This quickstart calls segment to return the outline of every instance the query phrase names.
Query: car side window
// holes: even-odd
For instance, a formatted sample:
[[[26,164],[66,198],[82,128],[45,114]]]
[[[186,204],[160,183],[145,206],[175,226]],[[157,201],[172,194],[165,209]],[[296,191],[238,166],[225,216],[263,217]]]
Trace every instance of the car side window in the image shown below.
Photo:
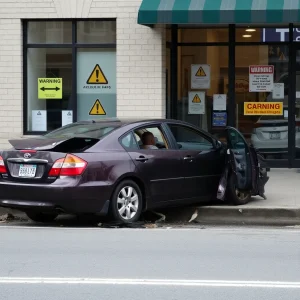
[[[169,147],[166,139],[160,127],[161,126],[153,126],[149,127],[145,127],[134,130],[134,134],[138,144],[138,147],[141,149],[147,150],[164,149],[168,149]]]
[[[239,150],[246,149],[247,145],[246,146],[245,142],[240,134],[234,130],[229,129],[228,132],[228,147],[231,149],[235,150]]]
[[[199,132],[193,129],[186,126],[170,124],[168,125],[174,137],[179,148],[179,149],[184,150],[191,150],[204,151],[213,149],[213,143],[205,137]]]
[[[132,133],[128,133],[128,134],[121,138],[120,142],[122,146],[126,149],[139,149],[138,145],[135,138],[134,137]]]

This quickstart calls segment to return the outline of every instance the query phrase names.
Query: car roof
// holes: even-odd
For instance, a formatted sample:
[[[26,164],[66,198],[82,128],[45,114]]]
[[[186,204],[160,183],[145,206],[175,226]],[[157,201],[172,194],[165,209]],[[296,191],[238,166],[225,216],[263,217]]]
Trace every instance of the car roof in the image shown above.
[[[100,124],[104,126],[115,126],[120,128],[121,127],[129,126],[131,129],[136,126],[142,126],[150,123],[173,123],[180,124],[188,126],[193,127],[201,131],[206,135],[212,138],[213,139],[217,139],[212,134],[188,122],[174,119],[170,119],[158,118],[154,119],[130,118],[102,118],[104,119],[97,120],[81,121],[75,123],[78,124]]]
[[[99,120],[95,120],[79,121],[75,123],[80,124],[88,124],[92,123],[109,125],[109,124],[113,125],[118,125],[123,126],[131,124],[140,123],[149,123],[158,122],[162,123],[166,122],[187,123],[182,121],[173,119],[158,119],[160,118],[154,119],[149,119],[131,118],[104,118]]]

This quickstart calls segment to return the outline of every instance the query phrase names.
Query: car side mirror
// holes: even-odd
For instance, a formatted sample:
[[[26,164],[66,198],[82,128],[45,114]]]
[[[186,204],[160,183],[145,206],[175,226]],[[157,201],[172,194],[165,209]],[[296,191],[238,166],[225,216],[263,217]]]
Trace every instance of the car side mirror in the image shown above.
[[[215,148],[218,149],[222,148],[222,144],[221,141],[217,140],[213,143],[215,144]]]
[[[181,149],[182,147],[182,145],[181,144],[177,143],[178,148]]]

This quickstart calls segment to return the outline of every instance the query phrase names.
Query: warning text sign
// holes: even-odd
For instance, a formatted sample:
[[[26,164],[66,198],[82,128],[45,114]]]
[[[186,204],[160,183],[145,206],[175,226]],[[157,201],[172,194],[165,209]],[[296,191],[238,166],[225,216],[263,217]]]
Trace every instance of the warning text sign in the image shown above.
[[[283,103],[281,102],[244,102],[244,115],[283,115]]]
[[[207,64],[193,64],[195,65],[191,65],[191,88],[194,89],[210,89],[211,81],[211,66]]]
[[[62,99],[62,83],[63,79],[61,78],[38,78],[38,99]]]
[[[253,66],[249,66],[249,91],[252,92],[270,92],[273,90],[274,78],[274,66],[268,65],[251,65]]]

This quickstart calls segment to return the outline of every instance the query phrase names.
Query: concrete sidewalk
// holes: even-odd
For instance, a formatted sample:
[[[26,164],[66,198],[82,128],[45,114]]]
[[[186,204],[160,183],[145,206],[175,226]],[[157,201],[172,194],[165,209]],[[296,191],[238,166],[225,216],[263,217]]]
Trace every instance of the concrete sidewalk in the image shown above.
[[[257,197],[253,197],[251,201],[247,205],[239,206],[229,206],[223,203],[210,206],[192,207],[185,207],[162,211],[166,216],[166,223],[185,223],[189,221],[192,216],[196,211],[198,215],[194,221],[200,223],[225,224],[244,225],[300,225],[300,173],[297,172],[297,169],[272,169],[268,174],[270,178],[266,186],[266,192],[267,200]],[[0,216],[9,212],[18,217],[24,218],[24,214],[17,211],[0,208]]]
[[[198,216],[194,221],[201,223],[226,224],[234,224],[265,225],[300,225],[300,174],[297,169],[272,169],[268,174],[270,178],[265,188],[266,190],[265,194],[267,197],[267,201],[259,197],[253,197],[251,201],[247,205],[239,206],[218,205],[197,207]],[[188,221],[189,219],[196,210],[195,208],[190,208],[183,212],[182,215],[179,219]],[[173,211],[167,217],[168,220],[174,220],[179,217]]]

